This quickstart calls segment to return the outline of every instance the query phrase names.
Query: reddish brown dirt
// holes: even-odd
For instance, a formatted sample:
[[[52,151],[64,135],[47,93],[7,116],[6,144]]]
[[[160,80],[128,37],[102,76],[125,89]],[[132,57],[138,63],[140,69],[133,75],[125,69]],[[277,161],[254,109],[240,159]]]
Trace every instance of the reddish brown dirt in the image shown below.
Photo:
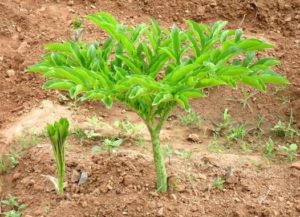
[[[193,101],[192,106],[204,117],[209,129],[220,120],[224,109],[228,107],[234,119],[252,125],[260,112],[265,115],[267,121],[264,125],[264,129],[269,129],[279,119],[287,120],[291,108],[294,115],[294,126],[300,128],[300,2],[296,0],[261,0],[257,1],[247,0],[196,1],[178,0],[167,1],[149,0],[76,0],[72,1],[62,0],[14,0],[0,2],[0,101],[0,131],[7,127],[22,115],[38,105],[41,99],[49,98],[58,100],[58,93],[41,90],[43,79],[37,75],[24,73],[25,68],[38,60],[43,52],[43,45],[47,42],[68,39],[72,36],[70,25],[73,17],[80,16],[102,10],[108,11],[126,23],[139,23],[153,16],[167,26],[175,22],[182,26],[183,19],[192,19],[204,22],[210,22],[220,19],[229,20],[229,27],[236,28],[241,26],[247,34],[265,38],[276,44],[276,48],[268,53],[279,58],[281,63],[276,70],[282,74],[287,76],[291,83],[287,89],[277,92],[270,88],[270,92],[257,94],[249,103],[252,110],[244,109],[240,103],[227,100],[240,98],[241,93],[227,88],[213,89],[207,99]],[[300,170],[292,169],[287,165],[261,163],[264,168],[257,170],[256,160],[245,160],[243,155],[234,162],[234,177],[224,187],[224,191],[209,188],[214,179],[225,174],[230,156],[225,155],[223,161],[219,161],[218,156],[203,158],[203,154],[195,155],[191,161],[177,158],[168,166],[169,171],[181,179],[176,190],[165,195],[156,195],[154,185],[155,181],[150,154],[145,155],[128,153],[111,156],[103,155],[90,155],[91,143],[88,147],[74,146],[68,152],[68,165],[67,178],[69,182],[74,169],[88,171],[90,175],[88,182],[78,189],[73,183],[67,189],[65,198],[58,197],[49,183],[40,174],[54,174],[54,166],[48,147],[37,147],[27,150],[20,164],[5,176],[0,176],[0,197],[11,193],[28,206],[23,215],[28,217],[33,216],[152,216],[180,217],[191,216],[294,216],[300,216]],[[166,130],[169,140],[178,148],[193,148],[185,140],[188,133],[200,133],[197,129],[190,130],[177,127],[178,122],[170,122]],[[110,121],[120,118],[120,108],[116,107],[111,111],[107,111],[98,103],[89,103],[86,108]],[[89,23],[85,23],[86,27],[84,39],[91,41],[103,36],[98,30]],[[10,145],[0,139],[0,153]],[[205,150],[208,142],[204,137],[203,145]],[[175,114],[182,111],[178,109]]]
[[[12,194],[17,195],[19,201],[29,205],[24,212],[24,216],[109,216],[113,217],[124,216],[140,217],[145,216],[164,216],[171,217],[190,216],[194,217],[203,216],[213,217],[220,216],[298,216],[299,200],[299,181],[300,175],[298,171],[287,166],[274,166],[270,167],[263,165],[258,171],[246,156],[243,161],[230,155],[219,158],[210,156],[198,157],[193,160],[183,160],[179,158],[173,158],[168,166],[169,173],[173,178],[169,178],[170,191],[166,194],[160,195],[156,193],[155,188],[154,170],[153,165],[146,155],[124,152],[110,155],[106,154],[91,154],[90,149],[86,149],[79,146],[68,149],[67,160],[67,180],[69,185],[66,189],[64,198],[57,196],[51,183],[41,176],[55,173],[54,161],[50,158],[51,152],[48,145],[33,148],[26,153],[21,164],[17,167],[13,173],[4,178],[13,181],[7,186]],[[226,173],[227,166],[230,162],[234,162],[233,174],[224,185],[221,191],[212,186],[213,181],[218,177],[223,177]],[[80,187],[72,181],[75,172],[87,171],[89,175],[88,181]]]

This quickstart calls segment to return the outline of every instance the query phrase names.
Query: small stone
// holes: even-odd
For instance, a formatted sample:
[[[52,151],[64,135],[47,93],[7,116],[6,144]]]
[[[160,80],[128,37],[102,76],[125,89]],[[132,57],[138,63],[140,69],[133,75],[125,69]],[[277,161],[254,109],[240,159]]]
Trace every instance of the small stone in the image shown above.
[[[177,196],[174,194],[172,194],[170,195],[171,199],[176,200],[177,200]]]
[[[19,179],[21,175],[21,173],[15,173],[13,176],[12,181],[15,181]]]
[[[207,178],[207,176],[203,174],[198,174],[198,177],[201,179],[206,180]]]
[[[73,170],[71,176],[71,182],[76,183],[78,182],[80,178],[80,174],[77,170]]]
[[[87,207],[88,204],[87,201],[83,201],[82,200],[81,205],[83,208]]]
[[[300,161],[298,161],[294,163],[290,166],[293,168],[297,168],[296,169],[300,170]]]
[[[289,22],[293,19],[292,18],[291,16],[288,16],[285,18],[285,22]]]
[[[7,69],[6,75],[7,73],[8,77],[11,77],[15,75],[16,74],[14,70],[13,69],[9,69],[8,71]]]
[[[108,190],[112,190],[114,188],[109,184],[108,183],[107,188]]]
[[[74,5],[74,1],[73,0],[69,0],[71,1],[68,1],[67,5],[69,6],[73,6]]]
[[[187,140],[190,141],[197,143],[201,143],[202,141],[200,137],[198,136],[200,135],[194,134],[189,134]]]
[[[83,171],[80,176],[80,178],[78,184],[78,185],[82,185],[83,184],[87,181],[88,177],[88,176],[87,172]]]
[[[30,46],[29,45],[26,41],[23,41],[20,45],[18,49],[17,50],[18,53],[21,54],[25,54]]]
[[[285,201],[284,200],[284,198],[282,197],[278,197],[278,200],[281,202]]]
[[[34,186],[34,190],[41,192],[44,190],[43,186],[39,184],[35,184]]]
[[[159,217],[163,217],[164,215],[164,208],[162,207],[158,210],[157,215]]]
[[[300,203],[295,206],[296,210],[300,213]]]

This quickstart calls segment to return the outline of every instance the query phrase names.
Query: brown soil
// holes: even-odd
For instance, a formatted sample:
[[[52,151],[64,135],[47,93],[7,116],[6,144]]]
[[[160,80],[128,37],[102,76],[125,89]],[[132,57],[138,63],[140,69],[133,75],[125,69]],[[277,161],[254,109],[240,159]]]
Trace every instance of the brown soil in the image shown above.
[[[179,126],[177,118],[182,111],[177,109],[162,134],[164,144],[170,143],[174,147],[195,150],[191,160],[175,156],[168,168],[169,172],[179,180],[172,192],[164,195],[155,194],[155,178],[152,164],[149,142],[146,138],[146,150],[129,143],[117,153],[111,156],[104,154],[93,155],[89,149],[99,141],[85,141],[83,146],[79,145],[78,139],[72,138],[69,143],[67,180],[69,184],[64,198],[57,197],[51,185],[41,174],[54,175],[55,170],[49,145],[39,145],[25,151],[22,159],[17,167],[4,175],[0,176],[0,199],[11,193],[28,206],[23,216],[154,216],[273,216],[300,216],[300,171],[280,162],[281,158],[272,162],[265,161],[261,156],[261,147],[249,155],[241,154],[239,144],[222,154],[211,154],[207,148],[212,139],[209,135],[203,136],[203,131],[212,129],[220,120],[224,109],[228,108],[234,120],[246,123],[250,130],[259,114],[264,114],[266,121],[263,125],[265,139],[270,136],[270,128],[280,119],[287,121],[292,109],[294,117],[293,127],[300,127],[300,2],[296,0],[262,0],[258,1],[200,0],[196,1],[178,0],[167,1],[149,0],[101,0],[13,0],[0,2],[0,101],[0,153],[6,152],[17,143],[8,142],[8,137],[12,135],[8,129],[12,129],[24,120],[32,115],[43,99],[50,99],[56,102],[62,102],[59,93],[41,90],[43,79],[39,75],[25,73],[25,68],[38,60],[43,52],[43,45],[50,41],[60,41],[72,37],[70,25],[73,18],[102,10],[108,11],[126,23],[139,23],[153,16],[166,26],[171,26],[173,22],[183,25],[183,19],[192,19],[204,22],[210,22],[220,19],[228,20],[231,28],[242,27],[247,34],[265,38],[276,44],[276,48],[268,53],[279,58],[281,62],[276,71],[288,77],[291,83],[288,88],[279,91],[271,87],[268,93],[258,93],[249,103],[251,109],[243,107],[239,102],[233,100],[241,99],[241,92],[225,88],[213,89],[208,98],[192,101],[193,108],[205,118],[203,126],[199,129]],[[80,123],[94,114],[102,117],[104,122],[111,123],[128,115],[135,123],[140,120],[129,111],[122,115],[123,106],[116,106],[108,112],[100,103],[89,103],[82,106],[75,119]],[[234,172],[221,191],[211,187],[215,178],[224,176],[228,165],[233,166]],[[70,181],[74,170],[89,172],[88,182],[80,187]],[[90,41],[103,36],[91,23],[85,23],[86,29],[83,38]],[[186,140],[189,134],[200,135],[201,145],[192,144]],[[247,138],[250,142],[257,139],[254,134]],[[38,124],[42,130],[42,120]],[[284,142],[279,138],[278,143]]]

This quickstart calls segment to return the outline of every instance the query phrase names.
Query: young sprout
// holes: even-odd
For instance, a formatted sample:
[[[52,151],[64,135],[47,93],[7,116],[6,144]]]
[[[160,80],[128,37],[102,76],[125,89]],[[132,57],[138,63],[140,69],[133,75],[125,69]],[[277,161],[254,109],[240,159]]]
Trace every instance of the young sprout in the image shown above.
[[[165,147],[164,152],[165,157],[167,157],[170,165],[171,163],[171,158],[173,153],[173,149],[172,148],[169,144]]]
[[[274,47],[269,43],[255,38],[243,37],[243,33],[240,29],[236,30],[225,30],[226,21],[218,21],[211,25],[200,24],[191,20],[187,20],[187,29],[182,29],[175,25],[170,30],[160,26],[158,22],[154,20],[149,24],[143,23],[134,27],[120,23],[110,14],[105,12],[100,12],[86,17],[107,33],[107,38],[102,44],[95,42],[91,43],[68,41],[60,43],[53,43],[46,45],[47,52],[40,63],[30,67],[27,71],[43,73],[49,80],[44,84],[44,88],[68,91],[72,99],[85,100],[101,100],[109,109],[115,100],[121,102],[138,115],[144,122],[150,134],[151,138],[156,176],[157,189],[161,192],[166,192],[168,188],[167,175],[160,138],[161,131],[172,110],[178,105],[182,106],[186,111],[190,110],[190,99],[205,97],[205,89],[225,85],[236,88],[239,83],[249,85],[259,90],[266,91],[266,84],[270,83],[281,84],[288,84],[288,80],[271,69],[280,62],[275,59],[266,57],[260,59],[255,53]]]
[[[84,29],[83,20],[78,17],[76,17],[73,19],[72,26],[74,33],[74,41],[76,41],[76,42],[80,40],[82,33]]]
[[[281,151],[285,152],[287,155],[287,159],[290,163],[291,162],[296,158],[298,149],[298,145],[294,143],[292,144],[291,144],[288,146],[282,146],[280,147]]]
[[[223,114],[223,119],[222,123],[218,124],[218,125],[215,131],[217,132],[218,135],[222,130],[223,130],[227,129],[231,127],[233,123],[231,115],[229,113],[227,108],[226,108]]]
[[[241,151],[242,149],[243,153],[247,154],[251,152],[251,151],[247,143],[246,142],[242,142],[240,148],[241,146]]]
[[[208,150],[211,152],[220,154],[223,153],[224,149],[224,146],[220,144],[220,143],[216,137],[214,137],[213,141],[208,144]]]
[[[179,118],[180,122],[184,125],[188,125],[199,126],[201,124],[202,120],[201,116],[196,112],[196,111],[192,110],[188,112],[183,115],[180,115]]]
[[[275,145],[272,139],[270,137],[269,139],[264,146],[263,151],[265,157],[270,158],[274,156],[275,154]]]
[[[135,124],[131,122],[126,118],[125,120],[119,121],[115,121],[114,125],[119,128],[121,129],[124,134],[124,136],[131,138],[139,137],[141,133],[141,131],[144,127],[144,126],[139,124]]]
[[[220,190],[223,190],[223,185],[224,187],[225,180],[219,177],[217,177],[213,182],[213,187],[214,187]]]
[[[247,133],[246,128],[245,130],[245,126],[246,125],[243,124],[239,125],[239,126],[232,129],[231,130],[231,131],[227,137],[228,140],[234,140],[236,141],[240,139],[243,139]]]
[[[4,217],[21,217],[22,215],[22,211],[28,206],[24,204],[19,204],[16,198],[10,194],[9,193],[8,198],[7,198],[1,201],[1,204],[5,207],[9,207],[13,208],[9,211],[3,213],[4,215]]]
[[[105,147],[108,151],[109,155],[111,155],[113,149],[118,147],[121,146],[122,142],[123,144],[123,139],[114,140],[106,139],[105,139],[103,143]]]
[[[253,97],[259,93],[260,92],[255,91],[257,92],[249,93],[249,91],[242,89],[242,99],[237,99],[239,100],[233,99],[226,99],[229,101],[237,101],[241,103],[244,109],[246,109],[248,107],[251,112],[252,112],[252,109],[248,101]]]
[[[55,181],[54,176],[51,180],[54,184],[58,192],[58,193],[62,194],[63,192],[64,185],[65,169],[65,142],[69,133],[69,123],[67,119],[65,118],[61,118],[61,119],[53,124],[48,124],[47,127],[48,134],[51,142],[55,161],[56,163],[56,168],[57,172],[58,180]]]

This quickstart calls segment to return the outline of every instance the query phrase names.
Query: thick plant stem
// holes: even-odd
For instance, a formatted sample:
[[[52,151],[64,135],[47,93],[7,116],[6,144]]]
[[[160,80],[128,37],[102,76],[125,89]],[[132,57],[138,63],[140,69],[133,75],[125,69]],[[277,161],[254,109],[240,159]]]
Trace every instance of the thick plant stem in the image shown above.
[[[167,178],[167,174],[163,157],[163,154],[162,149],[160,144],[159,131],[153,130],[150,132],[151,136],[152,144],[154,161],[155,163],[156,177],[157,191],[160,192],[166,192],[168,189]]]
[[[64,185],[63,187],[64,183],[64,177],[63,176],[59,176],[58,179],[58,190],[59,194],[63,194],[64,190]]]

